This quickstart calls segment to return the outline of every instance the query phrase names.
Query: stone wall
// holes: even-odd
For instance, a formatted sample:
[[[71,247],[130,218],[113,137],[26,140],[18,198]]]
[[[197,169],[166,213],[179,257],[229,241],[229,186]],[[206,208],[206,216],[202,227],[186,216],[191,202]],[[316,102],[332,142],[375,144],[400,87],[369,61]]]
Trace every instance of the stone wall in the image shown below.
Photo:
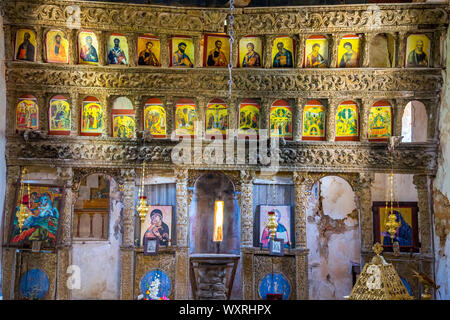
[[[3,226],[3,213],[4,201],[6,186],[6,164],[5,151],[6,139],[5,135],[6,121],[6,90],[5,67],[4,63],[5,55],[4,44],[2,41],[0,44],[0,300],[2,296],[1,282],[2,284],[2,267],[1,269],[2,254]],[[3,18],[4,17],[0,16],[0,38],[4,38],[3,23]]]
[[[435,255],[436,263],[435,267],[436,281],[441,286],[440,291],[441,295],[436,298],[450,299],[450,209],[450,121],[450,80],[446,73],[444,83],[444,88],[442,94],[442,102],[439,117],[440,154],[438,164],[438,171],[433,186],[434,218],[434,229]],[[446,66],[448,71],[450,66],[450,60],[447,55],[450,51],[450,40],[447,34],[446,44],[447,54]]]

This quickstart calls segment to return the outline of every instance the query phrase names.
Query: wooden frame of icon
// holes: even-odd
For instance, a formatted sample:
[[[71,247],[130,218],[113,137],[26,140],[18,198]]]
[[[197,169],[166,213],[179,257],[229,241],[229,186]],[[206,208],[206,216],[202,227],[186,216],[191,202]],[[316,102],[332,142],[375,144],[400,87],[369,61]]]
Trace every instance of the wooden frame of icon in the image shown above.
[[[275,239],[271,239],[269,243],[269,254],[271,255],[280,256],[284,256],[284,241],[283,239],[273,238]]]
[[[143,251],[145,256],[154,256],[158,255],[159,246],[159,242],[158,239],[145,237],[143,242]]]

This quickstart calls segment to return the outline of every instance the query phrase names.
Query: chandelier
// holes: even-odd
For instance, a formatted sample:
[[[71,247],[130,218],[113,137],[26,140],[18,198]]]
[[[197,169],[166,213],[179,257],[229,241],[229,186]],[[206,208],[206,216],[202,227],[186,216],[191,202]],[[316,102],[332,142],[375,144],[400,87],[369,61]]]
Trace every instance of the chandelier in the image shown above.
[[[141,183],[139,189],[139,198],[136,210],[138,213],[142,224],[144,222],[148,211],[149,211],[151,206],[147,204],[147,198],[144,194],[144,190],[145,172],[145,159],[143,162],[143,166],[141,179]]]

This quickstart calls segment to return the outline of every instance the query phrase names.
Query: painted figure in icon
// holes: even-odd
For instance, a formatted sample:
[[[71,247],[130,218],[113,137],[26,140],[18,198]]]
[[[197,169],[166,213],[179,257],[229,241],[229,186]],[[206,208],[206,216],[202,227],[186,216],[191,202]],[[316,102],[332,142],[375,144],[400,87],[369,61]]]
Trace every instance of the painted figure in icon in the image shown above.
[[[82,46],[80,54],[81,59],[86,62],[98,62],[98,56],[97,51],[93,45],[93,40],[91,36],[87,36],[85,40],[85,45]]]
[[[70,130],[70,107],[66,100],[53,100],[50,106],[51,110],[50,114],[51,114],[50,120],[51,126],[50,130]]]
[[[90,105],[92,106],[85,107],[83,111],[82,122],[82,128],[87,131],[96,131],[101,130],[102,126],[103,114],[100,106],[98,105]]]
[[[62,39],[61,35],[59,33],[55,35],[54,45],[51,49],[50,47],[49,55],[49,59],[53,61],[55,61],[66,62],[67,60],[66,49],[62,43],[61,41]]]
[[[399,242],[400,247],[401,246],[412,246],[412,229],[410,225],[406,222],[402,215],[399,211],[394,210],[394,214],[396,215],[396,222],[400,222],[400,226],[397,230],[393,240],[395,242]],[[392,240],[389,233],[388,232],[384,232],[382,233],[383,239],[383,245],[389,246],[392,245]]]
[[[53,188],[43,187],[35,189],[30,195],[26,194],[22,196],[24,197],[19,201],[26,206],[29,216],[25,221],[22,230],[19,230],[17,223],[17,218],[15,218],[12,242],[18,242],[24,240],[29,240],[44,241],[54,245],[56,238],[59,215],[58,209],[54,202],[57,197],[59,198],[63,195]],[[15,211],[19,210],[19,206],[18,204]]]
[[[273,67],[293,67],[293,63],[292,54],[289,50],[285,49],[284,46],[283,42],[278,42],[277,44],[278,52],[275,56],[273,62]]]
[[[284,247],[289,247],[290,242],[288,232],[285,226],[280,222],[281,218],[281,214],[279,210],[275,209],[274,209],[276,216],[276,217],[278,224],[275,238],[279,239],[283,239],[284,241]],[[269,247],[270,237],[270,232],[269,228],[266,227],[263,232],[262,236],[261,237],[261,242],[263,246],[263,248],[267,248]]]
[[[272,136],[285,137],[289,137],[292,132],[292,112],[287,108],[283,107],[274,108],[271,112],[270,117],[270,131]]]
[[[182,131],[185,130],[191,133],[193,133],[195,126],[195,120],[197,120],[197,116],[196,112],[195,107],[191,106],[183,106],[185,107],[181,107],[177,108],[176,113],[176,121],[177,129]]]
[[[352,49],[352,45],[349,41],[344,44],[344,48],[346,51],[342,56],[339,66],[341,68],[355,67],[359,67],[359,60],[358,53]]]
[[[217,40],[216,42],[215,40],[215,48],[210,51],[208,57],[207,62],[207,66],[227,66],[228,62],[225,53],[221,50],[222,46],[222,42],[221,40]]]
[[[260,55],[254,50],[255,48],[254,44],[251,42],[249,42],[246,47],[247,47],[248,52],[247,53],[244,57],[242,65],[244,67],[259,67],[261,66],[261,62]]]
[[[23,100],[18,104],[17,117],[17,129],[38,129],[38,110],[37,106],[35,102],[31,100]]]
[[[358,133],[357,115],[355,111],[351,108],[343,108],[338,112],[337,117],[336,128],[337,136],[356,136]]]
[[[154,238],[159,240],[159,244],[164,246],[169,244],[169,235],[170,233],[168,225],[163,221],[163,215],[161,209],[155,209],[150,213],[151,223],[144,235],[144,238]]]
[[[208,107],[206,117],[207,117],[206,132],[212,134],[221,132],[219,133],[225,134],[228,127],[228,115],[226,106],[218,104]]]
[[[409,53],[408,57],[407,66],[410,67],[427,67],[428,65],[428,61],[427,54],[423,51],[424,45],[423,41],[421,40],[417,40],[416,44],[416,48]]]
[[[127,64],[127,60],[124,52],[120,47],[120,39],[116,38],[114,40],[114,46],[110,51],[108,55],[108,63],[111,64],[122,64],[126,65]]]
[[[316,43],[312,45],[312,51],[311,53],[307,55],[306,63],[306,67],[309,68],[314,68],[327,67],[327,62],[325,58],[319,53],[320,48],[320,44]]]
[[[258,130],[259,124],[259,109],[255,108],[244,108],[246,107],[242,108],[240,112],[239,122],[239,128],[242,130],[250,130],[248,129]]]
[[[127,116],[116,116],[114,119],[114,137],[121,138],[133,138],[134,136],[135,126],[135,122],[133,117]]]
[[[160,66],[160,63],[156,57],[156,55],[152,52],[153,44],[150,40],[146,44],[146,48],[139,53],[139,57],[138,62],[139,65],[156,66]]]
[[[187,45],[183,42],[182,42],[178,44],[178,50],[173,54],[173,58],[172,62],[173,66],[178,66],[193,67],[193,63],[191,61],[189,57],[185,52]]]
[[[31,43],[30,38],[31,36],[29,32],[25,32],[23,41],[20,45],[17,51],[17,55],[16,58],[17,60],[21,60],[34,61],[35,53],[35,46]]]
[[[152,106],[147,108],[146,107],[146,112],[145,116],[146,122],[145,126],[146,130],[149,130],[152,135],[165,135],[166,133],[166,128],[165,124],[166,124],[164,107],[163,108],[159,106]]]

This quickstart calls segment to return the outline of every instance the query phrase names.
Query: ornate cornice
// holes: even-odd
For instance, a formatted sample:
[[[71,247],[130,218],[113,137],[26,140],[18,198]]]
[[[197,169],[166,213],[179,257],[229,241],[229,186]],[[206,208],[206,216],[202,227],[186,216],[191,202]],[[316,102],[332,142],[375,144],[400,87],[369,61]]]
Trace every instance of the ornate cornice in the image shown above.
[[[225,32],[224,21],[228,13],[227,8],[188,8],[126,4],[79,1],[34,0],[20,1],[10,1],[4,2],[3,9],[7,24],[53,26],[66,27],[72,12],[68,7],[79,6],[81,27],[97,30],[130,32],[134,31],[145,32],[168,33],[183,31],[187,33],[212,32]],[[281,33],[290,34],[314,32],[329,32],[344,31],[356,32],[387,31],[391,29],[417,30],[420,25],[445,25],[448,21],[447,5],[425,4],[359,5],[332,6],[261,8],[235,9],[236,29],[238,34],[274,34]]]
[[[127,94],[131,88],[135,93],[146,93],[150,92],[179,94],[181,89],[186,94],[208,94],[216,96],[220,93],[226,96],[228,76],[228,70],[197,69],[193,70],[103,67],[61,66],[21,63],[8,63],[7,76],[8,90],[27,91],[33,90],[60,91],[75,88],[80,92],[104,91],[110,94]],[[379,69],[359,69],[295,69],[285,70],[265,69],[237,70],[233,71],[234,94],[244,96],[254,95],[261,96],[268,95],[293,94],[292,97],[317,95],[335,97],[338,91],[340,96],[343,92],[381,93],[390,93],[385,97],[405,97],[404,92],[420,92],[425,94],[440,91],[442,80],[441,69],[403,69],[399,68]]]
[[[280,165],[279,170],[286,171],[337,172],[344,171],[349,172],[390,171],[392,167],[397,173],[420,173],[434,175],[436,170],[436,161],[437,145],[429,143],[411,143],[407,145],[402,145],[397,149],[392,157],[386,153],[386,144],[321,142],[322,143],[290,143],[279,149]],[[30,164],[36,165],[52,163],[53,165],[64,166],[107,167],[134,168],[141,166],[142,161],[145,157],[149,167],[158,168],[176,167],[171,158],[171,151],[177,142],[154,142],[144,145],[133,142],[112,141],[114,139],[96,140],[85,140],[81,141],[72,139],[65,141],[49,140],[24,143],[17,139],[10,139],[7,144],[7,161],[9,165]],[[263,165],[259,164],[250,164],[247,160],[246,164],[202,164],[202,170],[258,170]],[[181,166],[186,169],[197,169],[199,164],[186,165]]]

